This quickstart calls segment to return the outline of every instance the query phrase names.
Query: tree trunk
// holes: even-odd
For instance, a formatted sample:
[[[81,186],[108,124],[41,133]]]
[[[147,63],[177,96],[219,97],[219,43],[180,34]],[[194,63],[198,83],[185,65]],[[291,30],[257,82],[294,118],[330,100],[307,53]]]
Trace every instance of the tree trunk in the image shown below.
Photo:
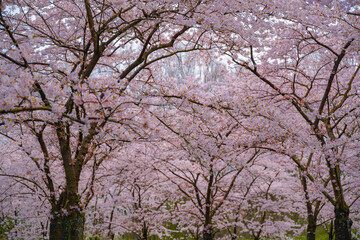
[[[112,231],[112,224],[115,208],[114,206],[112,210],[113,211],[111,211],[109,224],[108,229],[109,229],[108,236],[111,240],[114,240],[115,236],[115,235]]]
[[[306,201],[307,213],[308,224],[307,225],[307,240],[315,240],[315,237],[317,217],[319,210],[320,203],[318,200],[316,203],[315,209],[313,210],[312,202],[309,195],[307,184],[307,180],[305,176],[305,175],[299,167],[299,173],[305,196]]]
[[[231,238],[232,240],[236,240],[237,238],[237,226],[235,225],[233,229],[232,237]],[[235,219],[235,222],[239,221],[238,220],[237,216]]]
[[[351,228],[352,222],[350,218],[349,217],[349,208],[346,206],[335,206],[335,239],[338,240],[351,240]]]
[[[52,219],[51,218],[50,229],[50,240],[83,240],[83,236],[84,228],[85,218],[84,214],[78,211],[73,211],[68,215],[61,215],[57,216]]]
[[[312,216],[308,216],[308,220],[307,233],[307,240],[315,240],[316,226],[317,228],[316,224],[316,220],[314,220]]]
[[[53,206],[52,213],[52,218],[50,222],[50,240],[83,240],[84,226],[85,220],[85,216],[81,208],[78,195],[70,196],[66,191],[61,194],[56,206]]]
[[[331,162],[327,160],[330,171],[329,172],[335,198],[334,210],[335,214],[335,219],[334,223],[335,227],[335,240],[351,240],[351,228],[352,222],[349,216],[350,209],[345,200],[342,186],[341,181],[341,174],[340,167],[338,164],[332,167]]]
[[[147,240],[148,238],[148,228],[145,222],[143,223],[142,234],[142,238],[140,239],[144,240]]]
[[[213,240],[213,235],[212,228],[210,227],[208,227],[204,229],[203,234],[203,240]]]
[[[210,167],[210,175],[208,184],[207,188],[207,192],[205,202],[205,218],[203,234],[203,240],[213,240],[212,223],[211,204],[212,206],[212,186],[214,178],[213,170],[213,166],[211,162]]]
[[[334,222],[332,219],[330,223],[329,236],[329,240],[333,240],[334,238]]]
[[[50,235],[49,239],[51,240],[58,239],[62,239],[62,224],[61,217],[57,216],[52,216],[52,217],[50,221]]]
[[[52,211],[52,217],[50,225],[50,240],[83,240],[85,216],[82,210],[81,197],[78,193],[78,190],[83,161],[88,150],[88,145],[95,133],[90,133],[83,141],[81,148],[76,154],[75,158],[73,160],[70,145],[70,126],[67,124],[58,123],[56,130],[58,138],[61,155],[65,172],[65,177],[66,183],[64,192],[61,193],[58,200],[53,202]]]

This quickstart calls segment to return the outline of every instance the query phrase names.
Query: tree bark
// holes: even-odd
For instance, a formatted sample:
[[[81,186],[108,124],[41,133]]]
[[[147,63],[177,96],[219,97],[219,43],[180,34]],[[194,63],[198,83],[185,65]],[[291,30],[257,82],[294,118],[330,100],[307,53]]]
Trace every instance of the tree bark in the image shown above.
[[[50,240],[83,240],[85,217],[85,215],[82,210],[81,197],[78,193],[78,190],[83,159],[87,152],[87,146],[82,146],[79,154],[72,160],[70,142],[70,127],[66,124],[59,123],[56,130],[58,138],[61,155],[65,172],[65,178],[66,182],[65,189],[60,195],[58,201],[55,200],[52,206],[52,218],[50,224]],[[85,145],[91,141],[93,135],[89,135],[87,141],[82,143]]]
[[[307,240],[315,240],[316,226],[317,228],[316,224],[316,220],[312,217],[314,216],[308,216],[308,220],[307,233]]]
[[[60,215],[55,217],[51,220],[50,227],[50,240],[83,240],[83,238],[85,218],[84,214],[78,211],[73,211],[71,214],[67,215]]]
[[[50,221],[50,234],[49,239],[51,240],[58,239],[62,239],[62,221],[60,216],[52,216],[51,220]]]
[[[142,234],[142,238],[140,239],[144,240],[147,240],[148,238],[148,228],[145,222],[143,223]]]
[[[212,228],[208,226],[208,227],[204,229],[203,234],[203,240],[213,240],[213,235]]]
[[[329,231],[329,240],[333,240],[334,235],[333,228],[333,219],[330,224]]]
[[[237,226],[235,225],[233,229],[232,237],[231,238],[232,240],[236,240],[237,238]],[[235,218],[235,222],[239,221],[238,220],[238,218]]]
[[[351,240],[351,230],[352,222],[349,216],[350,209],[345,200],[341,180],[340,168],[338,164],[331,168],[331,164],[329,160],[327,160],[328,162],[330,177],[333,188],[335,199],[334,209],[335,215],[335,219],[334,223],[335,227],[335,232],[334,230],[336,240]]]
[[[352,222],[350,218],[349,217],[349,208],[345,205],[338,205],[336,206],[335,207],[335,239],[338,240],[351,240],[351,228]]]
[[[203,240],[213,240],[212,221],[212,213],[211,209],[212,201],[212,189],[214,178],[212,159],[211,161],[210,168],[210,174],[207,188],[207,192],[205,202],[205,218],[203,234]]]
[[[314,211],[313,208],[312,201],[311,201],[308,190],[307,184],[307,180],[300,168],[299,172],[302,185],[305,196],[307,211],[307,221],[308,219],[307,228],[307,240],[315,240],[316,231],[317,225],[317,217],[320,210],[320,202],[316,201],[315,207]]]
[[[79,196],[69,196],[68,192],[63,192],[60,197],[56,206],[53,206],[52,213],[52,218],[50,222],[50,240],[83,240],[84,226],[85,220],[85,216],[80,206]]]

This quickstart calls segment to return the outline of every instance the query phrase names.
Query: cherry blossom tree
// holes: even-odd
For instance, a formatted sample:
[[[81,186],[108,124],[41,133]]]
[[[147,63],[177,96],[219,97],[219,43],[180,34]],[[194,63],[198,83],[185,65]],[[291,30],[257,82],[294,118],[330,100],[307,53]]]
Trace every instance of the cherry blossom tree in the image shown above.
[[[194,23],[188,20],[202,2],[191,2],[175,4],[171,1],[148,2],[138,1],[105,1],[101,2],[85,0],[83,1],[59,1],[55,2],[43,1],[1,1],[0,21],[2,50],[0,71],[4,77],[1,83],[1,134],[23,149],[25,142],[32,146],[23,150],[39,174],[36,184],[43,184],[44,195],[51,207],[50,239],[60,239],[65,238],[82,239],[85,219],[83,211],[93,195],[92,184],[96,178],[96,170],[109,153],[105,153],[98,159],[93,158],[99,151],[116,149],[119,142],[128,141],[129,132],[134,133],[129,125],[136,112],[129,111],[129,105],[134,102],[138,87],[143,81],[136,80],[151,79],[150,64],[180,51],[173,47],[181,37],[183,52],[202,47],[197,43],[206,30],[189,30]],[[118,132],[111,131],[113,123],[121,125]],[[80,184],[83,178],[89,179],[90,184]],[[26,175],[20,173],[15,176],[29,180]],[[1,176],[14,177],[6,172]],[[81,194],[85,188],[87,193]],[[84,174],[88,169],[90,174]]]
[[[303,231],[303,227],[295,222],[299,216],[303,218],[304,208],[299,191],[300,187],[298,182],[296,176],[292,175],[291,167],[287,165],[283,165],[278,161],[279,156],[274,157],[274,155],[267,153],[260,157],[258,164],[246,170],[249,172],[240,180],[243,184],[236,186],[235,193],[231,201],[231,206],[229,212],[226,217],[233,220],[228,222],[229,233],[231,231],[232,239],[236,239],[239,234],[251,237],[252,239],[271,238],[279,237],[283,238],[291,232],[294,235],[298,235]]]
[[[121,163],[113,163],[112,168],[108,169],[107,174],[112,175],[112,180],[107,182],[112,185],[108,186],[109,192],[104,194],[102,200],[98,201],[98,212],[109,215],[110,216],[99,229],[109,229],[114,234],[132,234],[138,239],[148,239],[152,235],[160,236],[168,233],[164,232],[166,223],[170,218],[169,212],[167,208],[170,199],[168,187],[168,181],[160,173],[155,170],[154,151],[154,147],[148,145],[154,143],[142,142],[130,144],[117,153],[116,159],[121,159]]]
[[[2,213],[17,222],[9,237],[16,238],[46,237],[49,229],[49,239],[83,239],[87,213],[89,231],[113,236],[126,230],[146,239],[150,233],[161,234],[168,230],[163,226],[168,221],[178,221],[178,226],[206,239],[213,239],[217,230],[232,229],[234,235],[245,230],[256,239],[265,236],[285,235],[294,225],[279,225],[273,216],[290,214],[289,205],[298,206],[287,191],[285,196],[278,191],[287,185],[301,185],[303,196],[296,196],[308,218],[308,239],[314,239],[316,221],[329,213],[323,210],[332,204],[336,240],[351,240],[352,219],[359,215],[359,105],[359,8],[356,1],[304,1],[294,0],[216,1],[70,0],[54,1],[0,0],[0,75],[0,148],[4,159],[0,160],[1,199]],[[178,72],[169,74],[171,69],[164,70],[163,59],[176,56]],[[224,59],[214,60],[224,54],[233,61],[224,67]],[[184,52],[215,49],[194,55],[178,54]],[[244,215],[243,209],[252,208],[253,215]],[[237,209],[237,215],[229,214],[232,209]],[[281,166],[286,172],[275,171]],[[205,73],[204,66],[213,70]],[[195,59],[206,63],[197,65]]]
[[[330,184],[332,188],[332,193],[323,192],[328,200],[334,205],[335,221],[335,239],[351,239],[351,221],[349,217],[350,209],[344,189],[344,177],[348,172],[347,166],[354,165],[358,143],[358,122],[359,96],[357,87],[359,66],[358,53],[358,16],[351,12],[359,10],[355,5],[350,6],[332,1],[320,3],[301,1],[293,1],[285,3],[262,6],[263,15],[253,16],[257,21],[268,21],[267,16],[277,19],[257,31],[253,38],[249,39],[246,49],[234,41],[227,52],[233,59],[236,64],[246,69],[256,78],[264,84],[259,87],[269,89],[267,95],[284,103],[298,113],[298,119],[304,122],[304,129],[307,133],[304,137],[310,139],[322,154]],[[306,163],[302,162],[298,155],[292,153],[292,159],[312,182],[312,177]]]
[[[174,195],[179,196],[171,201],[177,203],[172,220],[190,232],[194,237],[198,237],[198,232],[203,231],[202,239],[213,239],[216,232],[224,230],[231,220],[221,216],[228,211],[234,211],[229,201],[234,194],[242,194],[232,192],[239,185],[244,185],[242,174],[255,163],[259,153],[255,146],[260,139],[256,137],[251,137],[252,133],[247,127],[246,122],[250,124],[252,118],[259,112],[255,109],[251,110],[252,103],[239,105],[235,98],[248,99],[240,97],[235,90],[240,88],[231,82],[226,82],[226,75],[222,74],[224,78],[218,82],[196,83],[196,79],[184,80],[174,88],[172,83],[162,83],[158,91],[162,92],[161,96],[166,99],[167,104],[156,110],[149,110],[158,120],[162,124],[166,131],[159,136],[167,143],[163,148],[163,156],[156,156],[160,160],[157,170],[167,178],[177,191]],[[265,201],[270,200],[267,190]],[[285,233],[284,227],[280,232]]]

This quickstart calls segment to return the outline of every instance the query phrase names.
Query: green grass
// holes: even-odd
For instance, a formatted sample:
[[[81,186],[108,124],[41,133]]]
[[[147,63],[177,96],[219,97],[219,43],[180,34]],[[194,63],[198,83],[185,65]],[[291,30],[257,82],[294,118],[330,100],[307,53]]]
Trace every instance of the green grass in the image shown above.
[[[317,227],[316,234],[316,240],[328,240],[329,238],[328,234],[324,228],[322,227]],[[302,235],[292,238],[295,240],[306,240],[306,232],[305,231]]]

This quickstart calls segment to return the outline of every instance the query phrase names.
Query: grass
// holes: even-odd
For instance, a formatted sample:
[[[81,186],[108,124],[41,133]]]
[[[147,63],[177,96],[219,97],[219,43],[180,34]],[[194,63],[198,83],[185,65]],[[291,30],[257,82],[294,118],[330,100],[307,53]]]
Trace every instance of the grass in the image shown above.
[[[317,227],[316,234],[316,240],[328,240],[329,238],[329,236],[325,229],[322,227]],[[306,237],[306,233],[305,231],[302,235],[292,238],[295,240],[304,240],[308,239]]]

